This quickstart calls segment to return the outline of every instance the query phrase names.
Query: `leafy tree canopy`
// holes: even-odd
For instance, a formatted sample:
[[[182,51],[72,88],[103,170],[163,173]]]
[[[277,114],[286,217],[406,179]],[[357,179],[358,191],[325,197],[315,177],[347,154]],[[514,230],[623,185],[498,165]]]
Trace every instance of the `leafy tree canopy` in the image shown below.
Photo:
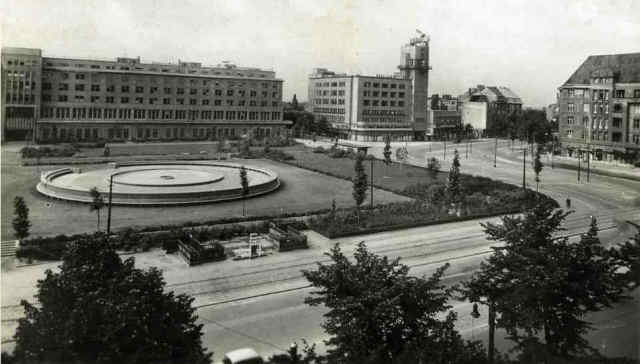
[[[64,363],[73,362],[102,363],[209,363],[211,357],[201,345],[202,325],[196,324],[195,309],[191,307],[193,297],[164,292],[165,283],[158,269],[141,270],[134,267],[134,258],[121,260],[104,235],[97,234],[92,238],[79,241],[70,245],[65,253],[59,272],[46,271],[44,279],[37,281],[37,304],[22,301],[26,316],[19,321],[15,336],[16,341],[15,356],[19,361],[30,362]]]
[[[406,363],[431,362],[452,363],[465,356],[473,357],[476,363],[483,363],[483,351],[475,344],[464,343],[454,328],[456,317],[454,312],[446,312],[451,308],[448,304],[453,288],[447,288],[439,281],[448,265],[439,268],[429,279],[408,276],[409,268],[395,260],[390,260],[385,256],[378,256],[368,251],[362,241],[355,250],[353,263],[337,245],[326,254],[332,261],[330,265],[319,264],[317,270],[304,272],[305,276],[316,289],[305,301],[312,306],[323,305],[328,308],[322,328],[332,337],[328,340],[330,362],[367,363]]]
[[[604,309],[625,298],[624,293],[626,281],[621,270],[629,262],[616,259],[619,254],[615,248],[604,249],[597,236],[597,226],[594,219],[588,232],[576,243],[569,242],[568,238],[555,236],[563,229],[561,225],[569,213],[555,209],[551,203],[540,203],[520,216],[502,217],[502,224],[483,224],[489,240],[500,241],[504,245],[494,248],[495,252],[465,286],[467,296],[474,302],[493,303],[500,316],[496,325],[504,328],[523,352],[535,346],[543,347],[547,356],[568,358],[596,352],[583,337],[592,327],[584,319],[585,314]],[[540,343],[539,334],[544,338],[544,343]]]

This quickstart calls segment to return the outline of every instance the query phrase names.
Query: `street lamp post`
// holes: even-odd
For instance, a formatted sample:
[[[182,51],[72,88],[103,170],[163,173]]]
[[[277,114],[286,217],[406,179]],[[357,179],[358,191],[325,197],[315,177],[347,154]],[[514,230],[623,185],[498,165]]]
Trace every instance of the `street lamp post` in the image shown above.
[[[523,189],[527,190],[526,189],[526,160],[527,148],[523,149]]]
[[[578,166],[577,177],[577,181],[580,182],[581,166],[581,152],[582,151],[578,150]]]
[[[113,178],[113,174],[110,175],[109,189],[109,193],[108,212],[107,231],[107,236],[111,235],[110,234],[111,221],[112,203],[112,194]]]
[[[370,163],[371,161],[370,170],[371,174],[370,181],[370,205],[372,209],[374,205],[373,189],[374,190],[373,176],[374,166],[374,159],[371,155]]]
[[[495,140],[494,151],[494,168],[496,168],[497,156],[497,144],[498,140],[496,136]]]
[[[443,160],[446,160],[446,139],[444,139],[443,142]]]

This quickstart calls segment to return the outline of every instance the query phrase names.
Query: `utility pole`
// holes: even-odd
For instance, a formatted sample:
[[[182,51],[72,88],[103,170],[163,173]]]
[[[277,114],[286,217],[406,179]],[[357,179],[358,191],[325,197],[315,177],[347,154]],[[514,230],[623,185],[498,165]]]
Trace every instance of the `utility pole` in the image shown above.
[[[374,190],[373,176],[374,164],[374,159],[371,155],[370,163],[371,161],[370,168],[370,175],[371,173],[370,182],[370,205],[372,209],[374,205],[373,189]]]
[[[107,236],[111,235],[110,234],[111,221],[112,205],[112,192],[113,178],[113,174],[110,175],[109,190],[109,195],[108,212],[107,231]]]
[[[443,140],[443,160],[446,160],[446,140],[447,139]]]
[[[578,168],[577,177],[577,181],[580,182],[581,163],[581,152],[582,151],[578,150]]]
[[[494,153],[494,168],[496,168],[497,156],[497,144],[498,140],[496,136],[495,140]]]
[[[527,148],[523,148],[523,189],[526,190],[526,160]]]
[[[591,153],[590,148],[587,152],[587,181],[589,184],[590,180],[590,165]]]
[[[494,357],[495,345],[494,341],[495,329],[495,312],[494,303],[490,301],[488,306],[489,306],[488,316],[489,320],[489,332],[488,355],[488,363],[493,364],[494,362]]]

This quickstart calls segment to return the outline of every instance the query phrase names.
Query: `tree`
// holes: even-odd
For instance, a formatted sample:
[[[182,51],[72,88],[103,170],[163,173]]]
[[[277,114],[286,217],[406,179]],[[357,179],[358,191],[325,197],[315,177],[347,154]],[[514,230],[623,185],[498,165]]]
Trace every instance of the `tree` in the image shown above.
[[[246,216],[246,208],[245,204],[246,198],[249,194],[249,183],[245,166],[241,166],[239,173],[241,186],[241,192],[243,203],[243,216]]]
[[[474,129],[472,125],[470,124],[466,124],[464,128],[464,132],[466,136],[466,138],[473,138],[474,136]]]
[[[366,196],[366,192],[368,187],[367,175],[365,172],[364,163],[364,153],[358,152],[356,156],[354,168],[355,172],[355,175],[353,179],[353,190],[352,195],[356,204],[356,210],[359,215],[359,206],[363,203]]]
[[[428,279],[408,276],[409,267],[400,263],[398,259],[392,260],[385,256],[378,256],[368,251],[362,241],[355,251],[353,261],[346,257],[337,244],[326,254],[331,260],[331,264],[318,264],[317,270],[302,272],[316,290],[304,301],[311,306],[325,305],[328,310],[322,326],[330,337],[326,342],[329,347],[328,356],[337,362],[352,363],[419,363],[436,362],[440,363],[461,362],[457,360],[467,353],[466,346],[454,328],[456,317],[454,312],[446,312],[452,307],[447,304],[453,290],[444,286],[440,280],[448,265],[442,266]],[[484,359],[472,362],[483,363]]]
[[[383,153],[384,158],[384,162],[387,166],[390,165],[392,152],[390,136],[386,134],[385,139],[385,145]]]
[[[396,159],[402,163],[404,164],[406,161],[408,157],[408,152],[406,148],[404,147],[400,147],[396,149]]]
[[[25,311],[25,317],[17,320],[15,356],[21,362],[67,363],[72,362],[103,363],[174,363],[178,362],[209,363],[211,355],[202,347],[202,325],[196,323],[197,316],[192,306],[193,298],[183,294],[178,295],[164,291],[165,285],[161,271],[156,268],[144,270],[134,268],[134,258],[122,260],[106,237],[100,233],[68,245],[58,272],[47,270],[44,278],[37,283],[36,305],[23,300],[21,304]]]
[[[104,204],[104,199],[101,194],[97,189],[98,188],[94,187],[90,190],[90,195],[92,198],[92,200],[89,206],[90,212],[96,211],[97,217],[97,231],[101,230],[100,229],[100,210],[104,207],[105,203]]]
[[[437,178],[437,174],[439,171],[441,167],[441,165],[437,158],[433,157],[432,157],[428,160],[427,165],[427,169],[432,179],[436,179]]]
[[[535,175],[536,187],[536,192],[538,192],[539,185],[540,179],[540,174],[543,168],[543,163],[541,162],[541,158],[540,154],[541,152],[541,148],[540,146],[536,149],[536,153],[534,158],[533,167]]]
[[[505,245],[494,249],[494,253],[472,278],[464,284],[466,295],[471,301],[487,304],[500,315],[496,322],[497,327],[503,327],[522,352],[537,352],[547,360],[558,357],[569,358],[596,352],[583,337],[591,328],[590,324],[583,320],[585,314],[601,310],[625,298],[626,281],[621,270],[627,264],[616,259],[615,248],[604,249],[597,237],[597,226],[594,219],[588,232],[584,234],[578,243],[570,243],[567,237],[557,238],[556,234],[562,230],[561,225],[569,213],[556,209],[550,202],[542,202],[525,212],[524,216],[507,216],[502,218],[502,224],[483,224],[489,240],[501,241]],[[540,342],[541,335],[545,342]]]
[[[16,196],[14,199],[14,218],[12,224],[16,238],[20,240],[24,239],[29,236],[29,231],[31,224],[29,220],[29,209],[26,204],[22,196]]]
[[[459,155],[457,149],[454,152],[454,157],[449,174],[448,178],[447,191],[449,199],[452,203],[456,203],[460,202],[461,197],[460,176],[460,168]]]
[[[630,222],[637,230],[636,234],[626,242],[618,247],[614,252],[614,257],[618,265],[625,267],[624,271],[621,272],[624,283],[630,290],[640,286],[640,225],[635,224]]]

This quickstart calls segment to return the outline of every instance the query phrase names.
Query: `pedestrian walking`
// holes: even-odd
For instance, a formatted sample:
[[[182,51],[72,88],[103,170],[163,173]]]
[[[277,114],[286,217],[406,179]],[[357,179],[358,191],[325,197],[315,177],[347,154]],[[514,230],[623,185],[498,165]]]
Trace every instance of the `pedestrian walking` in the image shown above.
[[[567,209],[570,209],[571,207],[571,200],[568,196],[566,200],[566,205]]]

